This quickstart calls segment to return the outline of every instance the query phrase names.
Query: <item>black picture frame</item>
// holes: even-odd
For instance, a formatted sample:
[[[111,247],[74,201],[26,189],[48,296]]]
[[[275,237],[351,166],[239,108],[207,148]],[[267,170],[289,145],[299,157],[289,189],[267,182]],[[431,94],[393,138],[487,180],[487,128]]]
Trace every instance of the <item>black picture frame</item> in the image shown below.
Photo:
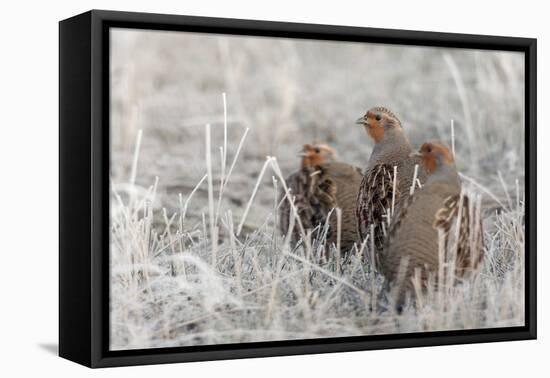
[[[59,205],[59,356],[90,367],[101,367],[319,353],[532,339],[536,338],[536,89],[537,39],[397,30],[275,22],[93,10],[59,22]],[[360,42],[515,51],[525,53],[525,103],[526,219],[526,260],[525,327],[466,330],[268,342],[114,351],[108,349],[109,322],[108,237],[109,215],[109,43],[108,32],[111,27],[163,30]]]

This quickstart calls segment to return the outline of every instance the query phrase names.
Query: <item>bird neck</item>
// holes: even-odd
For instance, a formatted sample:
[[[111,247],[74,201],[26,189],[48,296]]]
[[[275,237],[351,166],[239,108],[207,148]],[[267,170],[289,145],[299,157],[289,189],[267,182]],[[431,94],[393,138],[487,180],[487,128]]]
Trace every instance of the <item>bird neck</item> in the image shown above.
[[[318,169],[319,167],[333,163],[335,160],[331,158],[332,159],[310,159],[304,158],[301,163],[301,169],[306,170],[311,170],[313,171]]]
[[[390,158],[408,158],[412,151],[410,144],[402,130],[398,129],[390,129],[385,131],[384,136],[374,147],[370,159],[371,163]]]
[[[460,179],[456,167],[452,164],[446,164],[438,162],[438,163],[434,171],[429,174],[426,184],[438,182],[444,182],[460,186]]]

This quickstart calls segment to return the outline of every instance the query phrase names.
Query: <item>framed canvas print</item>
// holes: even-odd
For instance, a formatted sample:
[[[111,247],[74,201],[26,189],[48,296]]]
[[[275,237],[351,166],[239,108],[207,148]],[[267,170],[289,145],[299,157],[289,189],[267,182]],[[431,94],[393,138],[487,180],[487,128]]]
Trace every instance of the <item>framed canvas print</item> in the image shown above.
[[[532,39],[104,11],[92,11],[60,21],[60,356],[91,367],[98,367],[529,339],[536,338],[536,40]]]

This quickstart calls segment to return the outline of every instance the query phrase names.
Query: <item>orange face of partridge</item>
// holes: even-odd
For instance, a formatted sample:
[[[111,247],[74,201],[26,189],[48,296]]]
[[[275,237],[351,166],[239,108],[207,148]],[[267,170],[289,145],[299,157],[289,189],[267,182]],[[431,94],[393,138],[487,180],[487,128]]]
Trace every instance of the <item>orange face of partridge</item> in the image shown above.
[[[454,160],[449,148],[440,142],[436,141],[427,142],[422,145],[419,151],[416,155],[421,158],[422,164],[428,173],[432,173],[437,166],[438,160],[445,164],[453,164]]]
[[[335,155],[335,150],[327,145],[319,144],[309,145],[311,144],[305,144],[301,153],[302,159],[302,167],[311,167],[318,166],[325,162],[332,161]]]
[[[376,107],[367,111],[367,113],[362,117],[358,119],[356,123],[364,126],[367,133],[374,141],[375,143],[379,143],[383,139],[385,131],[385,127],[399,127],[399,121],[391,114],[383,108]]]

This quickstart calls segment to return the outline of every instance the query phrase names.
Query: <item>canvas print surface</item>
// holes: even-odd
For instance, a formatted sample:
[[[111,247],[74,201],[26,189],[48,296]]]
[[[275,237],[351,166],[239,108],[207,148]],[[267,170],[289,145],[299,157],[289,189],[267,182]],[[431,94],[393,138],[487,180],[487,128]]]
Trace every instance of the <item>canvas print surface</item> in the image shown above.
[[[524,104],[525,62],[523,53],[412,46],[157,31],[113,28],[110,32],[110,350],[120,350],[503,327],[524,326],[525,302],[525,145]]]

